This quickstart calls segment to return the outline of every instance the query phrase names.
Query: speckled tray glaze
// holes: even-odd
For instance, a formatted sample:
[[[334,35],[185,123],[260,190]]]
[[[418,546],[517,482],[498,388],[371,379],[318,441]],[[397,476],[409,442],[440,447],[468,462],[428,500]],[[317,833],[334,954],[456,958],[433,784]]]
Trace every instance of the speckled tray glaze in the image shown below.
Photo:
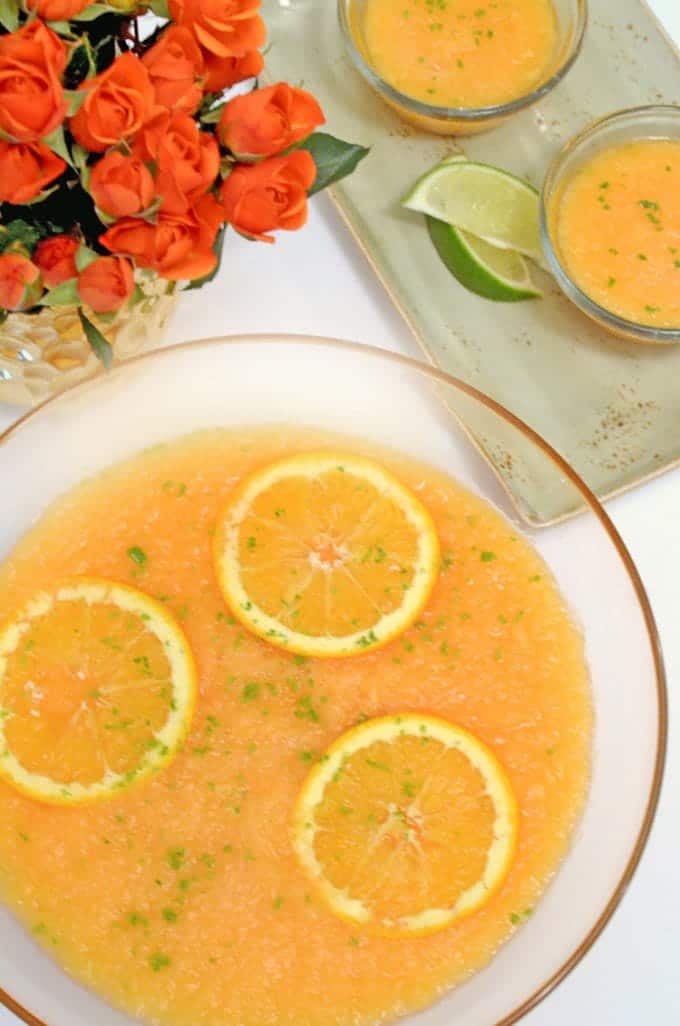
[[[288,8],[267,0],[265,13],[270,29],[269,75],[305,85],[320,97],[333,133],[371,146],[371,154],[356,173],[334,189],[334,198],[356,240],[430,359],[443,369],[475,385],[519,415],[566,457],[602,499],[640,484],[680,462],[680,346],[660,348],[619,341],[592,324],[565,299],[549,277],[538,274],[547,293],[544,301],[494,305],[459,287],[439,261],[420,217],[400,208],[399,198],[420,174],[454,150],[505,167],[539,185],[550,160],[565,141],[595,117],[641,103],[677,102],[680,97],[680,63],[676,50],[642,0],[590,0],[590,19],[583,51],[567,78],[542,103],[483,136],[457,140],[444,139],[409,128],[370,91],[345,56],[333,0],[294,0]],[[522,515],[534,525],[547,525],[575,513],[573,489],[546,480],[514,438],[511,452],[497,433],[458,409],[473,438],[496,469]]]

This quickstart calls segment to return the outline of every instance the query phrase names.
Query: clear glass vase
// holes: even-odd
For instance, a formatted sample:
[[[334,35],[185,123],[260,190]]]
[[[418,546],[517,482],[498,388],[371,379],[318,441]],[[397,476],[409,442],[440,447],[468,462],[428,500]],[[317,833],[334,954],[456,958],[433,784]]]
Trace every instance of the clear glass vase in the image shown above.
[[[85,337],[75,305],[41,309],[38,313],[11,313],[0,326],[0,401],[21,405],[34,405],[80,380],[96,373],[102,368]],[[122,311],[111,321],[98,321],[96,315],[85,311],[113,346],[114,361],[118,362],[159,344],[177,303],[175,283],[166,281],[153,274],[138,272],[137,281],[145,297],[133,306]]]

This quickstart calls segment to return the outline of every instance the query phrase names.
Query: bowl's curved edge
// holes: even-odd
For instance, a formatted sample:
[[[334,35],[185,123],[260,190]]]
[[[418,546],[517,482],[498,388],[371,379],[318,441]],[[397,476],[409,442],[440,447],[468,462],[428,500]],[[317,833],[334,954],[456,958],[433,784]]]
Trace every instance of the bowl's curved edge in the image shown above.
[[[595,495],[560,454],[531,427],[506,408],[472,386],[432,366],[380,347],[328,337],[290,334],[242,334],[195,340],[157,349],[132,358],[112,371],[111,376],[135,363],[162,358],[178,350],[247,343],[323,345],[331,349],[348,349],[399,364],[452,387],[482,404],[523,434],[549,458],[581,494],[611,540],[626,570],[636,595],[647,632],[654,663],[658,717],[658,725],[653,777],[644,817],[634,846],[627,864],[603,911],[577,948],[558,970],[519,1006],[493,1026],[512,1026],[539,1004],[566,979],[588,952],[610,922],[637,870],[648,840],[658,807],[665,766],[668,730],[668,707],[667,680],[660,638],[649,598],[634,561],[617,529]],[[99,375],[76,384],[26,413],[0,435],[0,446],[7,442],[24,424],[38,416],[45,407],[58,403],[73,392],[105,382],[106,378]],[[67,1024],[47,1023],[25,1008],[0,986],[0,1003],[27,1026],[67,1026]]]

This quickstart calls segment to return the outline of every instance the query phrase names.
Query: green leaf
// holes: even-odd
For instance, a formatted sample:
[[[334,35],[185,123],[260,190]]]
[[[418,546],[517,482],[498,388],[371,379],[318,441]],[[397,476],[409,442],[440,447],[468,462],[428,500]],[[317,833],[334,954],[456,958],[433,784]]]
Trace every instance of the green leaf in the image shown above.
[[[139,284],[135,284],[134,290],[129,302],[131,306],[136,305],[141,302],[146,298],[146,295],[142,289]]]
[[[17,243],[30,253],[45,233],[38,227],[22,219],[15,219],[4,226],[0,227],[0,253]]]
[[[200,115],[201,122],[205,124],[216,124],[220,119],[225,106],[226,106],[226,102],[222,102],[216,106],[209,109],[204,113]]]
[[[225,229],[222,227],[217,236],[213,248],[217,258],[217,262],[215,268],[208,274],[198,279],[192,281],[181,291],[187,291],[200,288],[214,279],[220,269],[225,235]]]
[[[116,218],[106,213],[95,205],[95,210],[97,218],[101,221],[104,226],[108,227],[115,223]],[[85,176],[85,180],[81,179],[83,187],[86,191],[89,189],[89,169]]]
[[[56,33],[63,36],[70,36],[72,35],[70,23],[64,20],[47,21],[48,26]]]
[[[308,194],[312,195],[343,178],[353,172],[359,163],[368,154],[369,149],[357,144],[352,144],[336,138],[326,133],[316,132],[293,149],[303,149],[310,153],[317,167],[317,177]]]
[[[153,200],[151,204],[137,215],[135,216],[155,223],[163,199],[159,196]]]
[[[150,8],[157,17],[169,20],[170,18],[170,14],[167,0],[151,0]]]
[[[19,5],[17,0],[0,0],[0,22],[7,30],[11,32],[16,30],[18,26],[19,14]]]
[[[66,142],[63,125],[60,125],[57,129],[48,136],[44,137],[42,141],[71,166],[73,166],[73,161]]]
[[[89,320],[79,306],[78,311],[79,318],[88,342],[94,353],[106,369],[110,369],[113,359],[113,350],[111,345],[95,325]]]
[[[73,20],[77,22],[87,22],[92,21],[106,14],[118,13],[108,6],[103,4],[94,3],[73,17]]]
[[[81,181],[84,189],[87,191],[88,187],[88,180],[83,177],[87,170],[89,175],[89,169],[87,169],[87,162],[90,154],[78,143],[72,143],[72,156],[74,167],[81,172]]]
[[[97,72],[95,57],[92,44],[87,35],[83,35],[74,46],[69,60],[65,77],[65,85],[70,89],[74,89],[84,81],[94,76]]]
[[[81,244],[75,254],[75,263],[78,271],[81,272],[90,264],[95,260],[98,259],[98,254],[85,245]]]
[[[236,165],[236,159],[228,155],[223,157],[220,162],[220,175],[222,179],[226,179],[233,170]]]
[[[76,278],[72,278],[56,286],[44,294],[40,301],[41,305],[47,306],[70,305],[76,305],[80,303],[80,297],[78,291]]]
[[[32,200],[26,201],[25,205],[30,207],[41,203],[45,201],[61,187],[58,184],[43,190],[35,197]]]
[[[87,90],[64,90],[64,96],[68,104],[68,116],[72,116],[76,114],[79,109],[86,98],[87,94]]]

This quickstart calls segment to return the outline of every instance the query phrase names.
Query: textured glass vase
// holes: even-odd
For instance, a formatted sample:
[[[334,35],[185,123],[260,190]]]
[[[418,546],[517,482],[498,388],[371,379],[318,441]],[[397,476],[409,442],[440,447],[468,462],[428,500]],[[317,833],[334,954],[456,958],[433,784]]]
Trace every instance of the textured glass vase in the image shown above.
[[[97,372],[102,367],[86,340],[75,305],[42,309],[36,314],[12,313],[0,326],[0,401],[21,405],[34,405],[78,381]],[[133,306],[118,313],[113,320],[104,323],[88,310],[88,315],[112,344],[115,362],[120,361],[159,344],[177,303],[175,285],[148,273],[138,273],[137,282],[145,296]]]

